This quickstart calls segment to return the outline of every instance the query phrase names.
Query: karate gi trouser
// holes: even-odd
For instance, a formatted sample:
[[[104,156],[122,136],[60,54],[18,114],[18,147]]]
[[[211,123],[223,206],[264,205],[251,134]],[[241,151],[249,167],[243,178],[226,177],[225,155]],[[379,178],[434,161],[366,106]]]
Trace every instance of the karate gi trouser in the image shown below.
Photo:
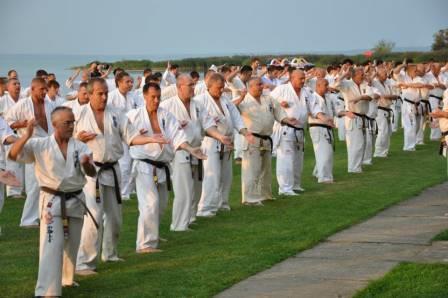
[[[336,121],[336,124],[338,132],[338,139],[341,141],[345,141],[346,137],[345,126],[345,117],[335,117]]]
[[[401,112],[401,106],[396,104],[393,104],[391,107],[393,111],[394,115],[393,119],[394,119],[393,123],[392,124],[392,132],[396,132],[398,130],[399,126],[399,125],[402,121]]]
[[[378,117],[377,115],[376,120],[378,127],[378,134],[376,138],[375,146],[375,150],[374,157],[387,157],[389,151],[390,143],[390,139],[392,132],[392,124],[387,111],[378,110]]]
[[[39,193],[40,191],[38,183],[36,179],[34,167],[34,163],[30,164],[25,164],[25,180],[26,198],[22,214],[20,226],[31,226],[39,224]]]
[[[318,178],[318,183],[325,182],[333,182],[333,145],[331,141],[332,139],[334,143],[334,139],[332,135],[330,136],[333,133],[322,127],[310,127],[309,129],[311,137],[313,143],[313,147],[315,155],[316,164],[313,172],[314,176]]]
[[[156,186],[154,182],[152,174],[145,173],[138,171],[135,179],[136,183],[139,215],[138,219],[136,249],[138,250],[148,248],[157,248],[159,243],[159,226],[168,201],[168,195],[167,184],[166,182],[160,183]]]
[[[114,186],[107,186],[100,183],[100,202],[96,203],[96,180],[91,178],[87,177],[87,182],[83,190],[85,195],[87,208],[88,208],[99,225],[99,230],[95,227],[94,223],[90,217],[86,216],[82,230],[77,262],[77,270],[84,270],[88,269],[92,270],[96,268],[97,257],[102,246],[102,253],[101,257],[103,261],[113,261],[118,259],[117,245],[122,224],[122,206],[117,201]]]
[[[0,183],[0,212],[1,214],[4,205],[5,197],[4,191],[5,187],[5,185]],[[0,229],[0,233],[1,235],[1,231]]]
[[[279,144],[277,150],[277,161],[276,166],[277,180],[279,187],[279,192],[291,192],[295,189],[301,187],[301,177],[303,169],[303,161],[304,155],[303,148],[304,144],[299,145],[297,141],[285,140],[281,135]],[[303,130],[299,132],[295,132],[301,137],[300,134],[303,134]]]
[[[242,178],[242,203],[256,203],[265,200],[272,199],[272,186],[271,161],[272,157],[270,149],[260,151],[260,147],[252,144],[248,144],[247,149],[243,151],[242,170],[241,176]],[[263,141],[263,148],[270,148],[270,144],[269,141]]]
[[[44,218],[41,219],[40,230],[40,246],[38,278],[35,290],[35,296],[62,296],[62,285],[72,285],[75,271],[76,257],[80,241],[81,230],[83,225],[83,219],[79,218],[69,217],[69,236],[67,240],[64,237],[62,218],[58,216],[54,216],[51,223],[47,223]]]
[[[439,141],[441,138],[441,131],[439,125],[439,120],[435,118],[430,119],[431,123],[431,127],[430,140],[437,141]],[[433,97],[429,97],[429,100],[432,112],[433,111],[439,108],[439,99]]]
[[[404,143],[403,150],[414,150],[417,142],[417,133],[421,120],[421,116],[415,114],[415,109],[412,108],[413,105],[405,101],[402,106],[402,117],[404,132]]]
[[[18,163],[9,159],[6,159],[6,170],[13,172],[20,182],[22,184],[19,187],[7,186],[7,196],[17,195],[21,195],[23,190],[24,181],[25,169],[25,165],[20,163]]]
[[[364,154],[365,144],[365,130],[362,126],[362,118],[357,116],[353,119],[348,118],[350,117],[345,117],[346,119],[345,123],[346,127],[346,141],[347,147],[348,169],[348,173],[358,173],[362,172],[362,163]]]
[[[243,146],[244,138],[243,136],[239,134],[239,132],[235,130],[234,137],[234,157],[235,159],[240,158],[242,158],[243,154]]]
[[[123,155],[118,161],[120,166],[121,174],[121,186],[120,186],[122,197],[129,198],[130,195],[135,188],[134,178],[131,174],[132,164],[132,160],[129,153],[129,147],[127,144],[123,143]]]
[[[427,124],[426,119],[426,115],[425,117],[426,111],[426,107],[422,102],[419,107],[419,115],[417,118],[418,124],[416,136],[416,143],[420,145],[424,144],[424,132]]]
[[[199,179],[198,165],[191,165],[189,161],[187,162],[183,161],[180,152],[175,152],[175,158],[172,164],[173,172],[172,176],[173,180],[174,199],[173,203],[172,218],[170,229],[173,231],[184,231],[188,229],[188,225],[195,220],[198,204],[201,194],[202,183]]]
[[[197,216],[206,216],[215,214],[220,209],[230,210],[229,201],[229,196],[232,180],[232,164],[231,151],[224,152],[222,160],[220,160],[220,152],[210,152],[206,151],[207,159],[203,161],[204,171],[204,176],[202,186],[202,191],[198,207]]]
[[[373,148],[375,143],[376,135],[376,126],[374,127],[369,127],[365,129],[365,141],[366,139],[364,150],[363,158],[363,162],[361,162],[365,165],[370,165],[372,164],[373,152]]]

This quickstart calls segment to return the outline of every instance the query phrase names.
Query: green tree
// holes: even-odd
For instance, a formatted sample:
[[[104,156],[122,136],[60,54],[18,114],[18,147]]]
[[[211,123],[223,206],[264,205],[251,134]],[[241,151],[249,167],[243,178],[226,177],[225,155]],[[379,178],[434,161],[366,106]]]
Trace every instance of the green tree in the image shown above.
[[[395,43],[393,42],[387,41],[383,39],[379,41],[378,42],[374,47],[372,50],[373,50],[376,55],[383,55],[391,53],[394,47],[395,47]]]
[[[432,50],[436,51],[446,49],[448,49],[448,28],[444,29],[442,29],[438,31],[438,32],[434,34],[434,41],[432,45]]]

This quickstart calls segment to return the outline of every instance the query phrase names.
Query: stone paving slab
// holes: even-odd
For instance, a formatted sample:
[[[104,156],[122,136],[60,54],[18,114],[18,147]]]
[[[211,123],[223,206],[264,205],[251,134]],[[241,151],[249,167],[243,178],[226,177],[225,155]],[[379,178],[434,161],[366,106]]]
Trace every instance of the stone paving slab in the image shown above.
[[[416,255],[428,247],[427,245],[404,244],[382,243],[356,243],[334,242],[324,242],[313,248],[297,255],[298,258],[347,259],[364,257],[365,259],[374,260],[405,261],[409,261],[416,257]]]
[[[335,298],[350,297],[368,284],[369,281],[380,278],[401,261],[426,262],[448,262],[448,241],[435,242],[432,246],[430,242],[435,235],[448,228],[448,197],[448,182],[425,190],[422,194],[388,209],[366,221],[334,235],[313,248],[303,252],[241,282],[221,293],[216,297],[290,297]]]

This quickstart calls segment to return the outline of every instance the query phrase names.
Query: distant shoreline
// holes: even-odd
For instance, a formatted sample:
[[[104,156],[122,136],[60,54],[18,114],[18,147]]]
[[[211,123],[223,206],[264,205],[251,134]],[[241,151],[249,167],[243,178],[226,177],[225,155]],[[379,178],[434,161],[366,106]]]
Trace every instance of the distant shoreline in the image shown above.
[[[204,71],[213,64],[216,65],[230,64],[241,65],[248,64],[253,57],[259,58],[262,64],[268,64],[270,60],[281,57],[291,59],[297,57],[303,57],[308,61],[318,66],[325,66],[338,63],[347,58],[351,59],[358,64],[367,60],[380,59],[384,61],[401,61],[405,58],[414,60],[414,62],[426,62],[432,59],[438,62],[448,62],[448,50],[441,51],[415,52],[393,52],[382,54],[373,53],[372,57],[367,57],[362,54],[351,55],[337,54],[306,54],[262,55],[245,55],[223,56],[216,56],[192,58],[187,58],[170,60],[170,64],[178,64],[181,70],[191,70]],[[146,68],[150,68],[154,71],[165,71],[168,60],[155,61],[149,60],[137,60],[103,61],[98,62],[110,64],[114,68],[119,67],[131,71],[142,71]],[[72,69],[87,67],[87,65],[73,66]]]

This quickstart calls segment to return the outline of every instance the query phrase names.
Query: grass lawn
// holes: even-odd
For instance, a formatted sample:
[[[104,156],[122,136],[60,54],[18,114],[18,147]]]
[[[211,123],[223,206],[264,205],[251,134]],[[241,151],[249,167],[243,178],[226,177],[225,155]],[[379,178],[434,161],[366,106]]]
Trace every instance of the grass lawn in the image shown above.
[[[426,264],[402,263],[397,266],[383,278],[377,281],[372,282],[368,287],[357,294],[355,298],[397,298],[401,297],[406,298],[444,298],[448,297],[448,265],[444,264]]]
[[[99,274],[93,277],[77,278],[82,287],[64,290],[65,297],[209,297],[229,287],[239,281],[316,244],[330,235],[368,218],[387,207],[417,194],[423,189],[446,180],[446,163],[438,154],[438,143],[432,142],[425,146],[419,146],[417,152],[402,152],[403,137],[401,132],[393,136],[390,156],[386,159],[375,159],[375,165],[366,167],[364,174],[347,174],[345,143],[339,142],[336,149],[334,175],[337,183],[330,185],[319,185],[311,175],[314,164],[314,156],[311,142],[307,143],[303,180],[302,185],[307,191],[299,197],[286,197],[266,203],[264,207],[249,207],[240,205],[240,169],[236,165],[234,169],[234,181],[231,196],[232,212],[224,212],[212,219],[200,219],[192,232],[169,232],[170,208],[166,213],[161,228],[161,237],[170,240],[160,245],[164,253],[148,255],[136,255],[135,250],[137,211],[136,200],[124,202],[124,221],[119,248],[120,255],[127,261],[120,263],[100,263],[98,267]],[[34,292],[38,262],[38,231],[18,228],[23,201],[7,200],[0,219],[3,234],[0,238],[0,296],[11,297],[31,297]],[[273,182],[275,195],[278,191],[275,176]]]

